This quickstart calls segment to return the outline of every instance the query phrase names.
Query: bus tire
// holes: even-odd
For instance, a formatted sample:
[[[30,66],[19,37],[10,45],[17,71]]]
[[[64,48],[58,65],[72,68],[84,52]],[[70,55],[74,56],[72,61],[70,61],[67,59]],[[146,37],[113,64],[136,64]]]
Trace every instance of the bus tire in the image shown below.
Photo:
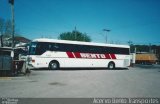
[[[49,64],[49,69],[51,70],[55,70],[59,69],[59,62],[57,61],[51,61]]]
[[[115,69],[115,63],[111,61],[110,63],[109,61],[108,68],[109,69]]]

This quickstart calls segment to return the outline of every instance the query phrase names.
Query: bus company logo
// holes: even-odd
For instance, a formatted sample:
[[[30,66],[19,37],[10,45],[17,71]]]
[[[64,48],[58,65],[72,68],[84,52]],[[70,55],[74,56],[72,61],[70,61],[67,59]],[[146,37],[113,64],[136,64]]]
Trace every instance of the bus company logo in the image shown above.
[[[105,59],[106,58],[104,54],[92,54],[80,53],[81,57],[84,58],[92,58],[97,59],[95,58],[101,59]]]
[[[115,54],[102,54],[90,53],[86,53],[72,52],[66,52],[69,58],[81,58],[94,59],[116,59],[116,58]]]

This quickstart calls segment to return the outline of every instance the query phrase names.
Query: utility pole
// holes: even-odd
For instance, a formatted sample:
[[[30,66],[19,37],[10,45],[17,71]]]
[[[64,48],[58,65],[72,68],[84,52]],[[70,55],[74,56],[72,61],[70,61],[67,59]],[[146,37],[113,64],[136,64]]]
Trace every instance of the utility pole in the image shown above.
[[[14,27],[15,29],[14,21],[15,23],[14,18],[14,0],[9,0],[9,4],[11,4],[11,8],[12,16],[12,48],[14,48],[14,32],[15,34]]]
[[[0,35],[1,47],[3,47],[3,34],[1,33]]]
[[[149,43],[149,53],[152,53],[151,47],[151,43]]]
[[[104,29],[102,30],[106,32],[106,44],[107,42],[107,32],[108,32],[112,31],[108,29]]]

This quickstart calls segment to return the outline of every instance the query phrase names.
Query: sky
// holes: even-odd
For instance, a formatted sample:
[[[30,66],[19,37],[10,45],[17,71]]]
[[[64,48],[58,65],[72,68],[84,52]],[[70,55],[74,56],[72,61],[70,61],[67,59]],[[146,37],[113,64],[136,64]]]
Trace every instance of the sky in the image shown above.
[[[15,12],[15,26],[17,32],[23,36],[32,40],[38,38],[45,37],[52,38],[56,39],[59,35],[61,33],[65,32],[72,31],[76,28],[77,30],[90,36],[93,42],[105,43],[106,39],[106,35],[107,33],[107,39],[108,43],[125,44],[129,41],[131,41],[135,44],[160,44],[160,0],[15,0],[14,10]],[[8,0],[0,0],[0,17],[6,20],[11,19],[11,8],[9,4],[8,5]],[[109,33],[102,30],[107,29],[111,30]]]

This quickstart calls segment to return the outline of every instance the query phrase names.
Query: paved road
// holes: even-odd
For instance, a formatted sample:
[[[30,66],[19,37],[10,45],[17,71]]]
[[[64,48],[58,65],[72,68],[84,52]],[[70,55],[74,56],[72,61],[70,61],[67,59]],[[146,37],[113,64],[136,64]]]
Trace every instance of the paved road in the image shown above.
[[[88,97],[86,98],[93,97],[146,97],[160,97],[160,68],[143,70],[140,68],[129,68],[129,70],[75,70],[60,70],[56,71],[42,70],[37,70],[39,71],[34,70],[28,78],[28,76],[14,77],[4,78],[0,78],[0,97],[11,97],[40,98],[63,98],[69,98],[73,97],[75,98]]]

